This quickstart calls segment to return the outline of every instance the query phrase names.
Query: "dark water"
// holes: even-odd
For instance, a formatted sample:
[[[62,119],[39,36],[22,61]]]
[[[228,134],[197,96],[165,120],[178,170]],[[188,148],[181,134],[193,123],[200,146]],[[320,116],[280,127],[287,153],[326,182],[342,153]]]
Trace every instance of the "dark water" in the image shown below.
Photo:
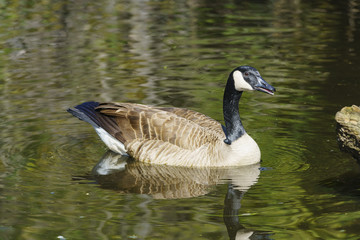
[[[334,114],[345,105],[359,104],[360,26],[360,2],[355,0],[341,1],[170,1],[137,0],[132,1],[0,1],[0,196],[0,239],[226,239],[238,237],[238,239],[360,239],[360,168],[349,154],[340,151],[336,141]],[[145,165],[110,155],[90,126],[70,116],[65,109],[87,100],[108,101],[125,101],[162,106],[188,107],[222,121],[222,94],[228,72],[239,65],[250,65],[256,67],[267,81],[278,89],[274,97],[259,93],[244,93],[240,105],[240,112],[247,131],[258,143],[262,152],[261,168],[192,169]]]

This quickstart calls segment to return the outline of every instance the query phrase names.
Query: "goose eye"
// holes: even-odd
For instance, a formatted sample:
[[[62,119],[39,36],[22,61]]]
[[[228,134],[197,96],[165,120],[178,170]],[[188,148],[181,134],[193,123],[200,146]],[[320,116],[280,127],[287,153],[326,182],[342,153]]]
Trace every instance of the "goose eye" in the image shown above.
[[[245,76],[249,76],[249,73],[247,72],[244,73]]]

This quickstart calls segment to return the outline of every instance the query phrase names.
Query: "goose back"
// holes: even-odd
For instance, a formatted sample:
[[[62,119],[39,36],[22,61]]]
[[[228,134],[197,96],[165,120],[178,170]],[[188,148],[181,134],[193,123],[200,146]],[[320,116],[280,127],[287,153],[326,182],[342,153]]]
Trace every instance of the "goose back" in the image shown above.
[[[105,144],[113,151],[125,155],[129,155],[137,160],[150,163],[192,167],[206,167],[211,166],[215,167],[248,165],[256,163],[260,161],[260,151],[258,146],[254,140],[246,133],[240,138],[230,144],[224,144],[225,134],[220,123],[203,114],[195,112],[191,110],[179,108],[172,108],[154,107],[145,105],[130,103],[107,103],[87,102],[68,110],[68,111],[78,118],[91,124]]]
[[[190,110],[178,108],[171,108],[153,107],[139,104],[127,103],[101,103],[95,110],[104,116],[109,116],[111,125],[102,120],[99,125],[112,136],[120,141],[125,147],[129,155],[143,162],[148,162],[161,164],[195,166],[211,166],[211,161],[210,156],[215,157],[219,162],[223,158],[220,154],[218,145],[224,145],[222,141],[225,137],[220,123],[203,114]]]

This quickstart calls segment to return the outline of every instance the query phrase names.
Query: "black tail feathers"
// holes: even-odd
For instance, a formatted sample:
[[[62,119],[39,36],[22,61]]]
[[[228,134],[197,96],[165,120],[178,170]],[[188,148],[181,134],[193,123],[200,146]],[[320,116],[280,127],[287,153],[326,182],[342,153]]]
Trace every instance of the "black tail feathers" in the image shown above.
[[[68,112],[79,119],[89,123],[94,127],[100,127],[100,123],[98,119],[96,110],[94,109],[100,104],[97,102],[86,102],[72,108],[67,109]]]

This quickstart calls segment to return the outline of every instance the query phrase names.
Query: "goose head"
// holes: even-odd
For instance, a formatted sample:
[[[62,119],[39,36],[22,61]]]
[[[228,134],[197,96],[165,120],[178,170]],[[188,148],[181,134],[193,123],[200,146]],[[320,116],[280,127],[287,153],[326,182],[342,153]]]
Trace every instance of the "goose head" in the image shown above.
[[[230,146],[233,142],[241,137],[246,133],[241,121],[239,114],[239,102],[243,91],[258,91],[273,95],[276,90],[262,78],[259,72],[255,68],[248,66],[242,66],[235,68],[230,74],[226,86],[224,93],[223,104],[223,109],[225,124],[224,133],[225,131],[226,139],[223,141]]]
[[[248,66],[241,66],[233,70],[230,77],[232,77],[234,81],[234,86],[236,90],[240,92],[245,91],[254,91],[254,90],[266,93],[272,95],[273,95],[276,90],[276,89],[266,82],[261,76],[259,72],[255,68]]]

